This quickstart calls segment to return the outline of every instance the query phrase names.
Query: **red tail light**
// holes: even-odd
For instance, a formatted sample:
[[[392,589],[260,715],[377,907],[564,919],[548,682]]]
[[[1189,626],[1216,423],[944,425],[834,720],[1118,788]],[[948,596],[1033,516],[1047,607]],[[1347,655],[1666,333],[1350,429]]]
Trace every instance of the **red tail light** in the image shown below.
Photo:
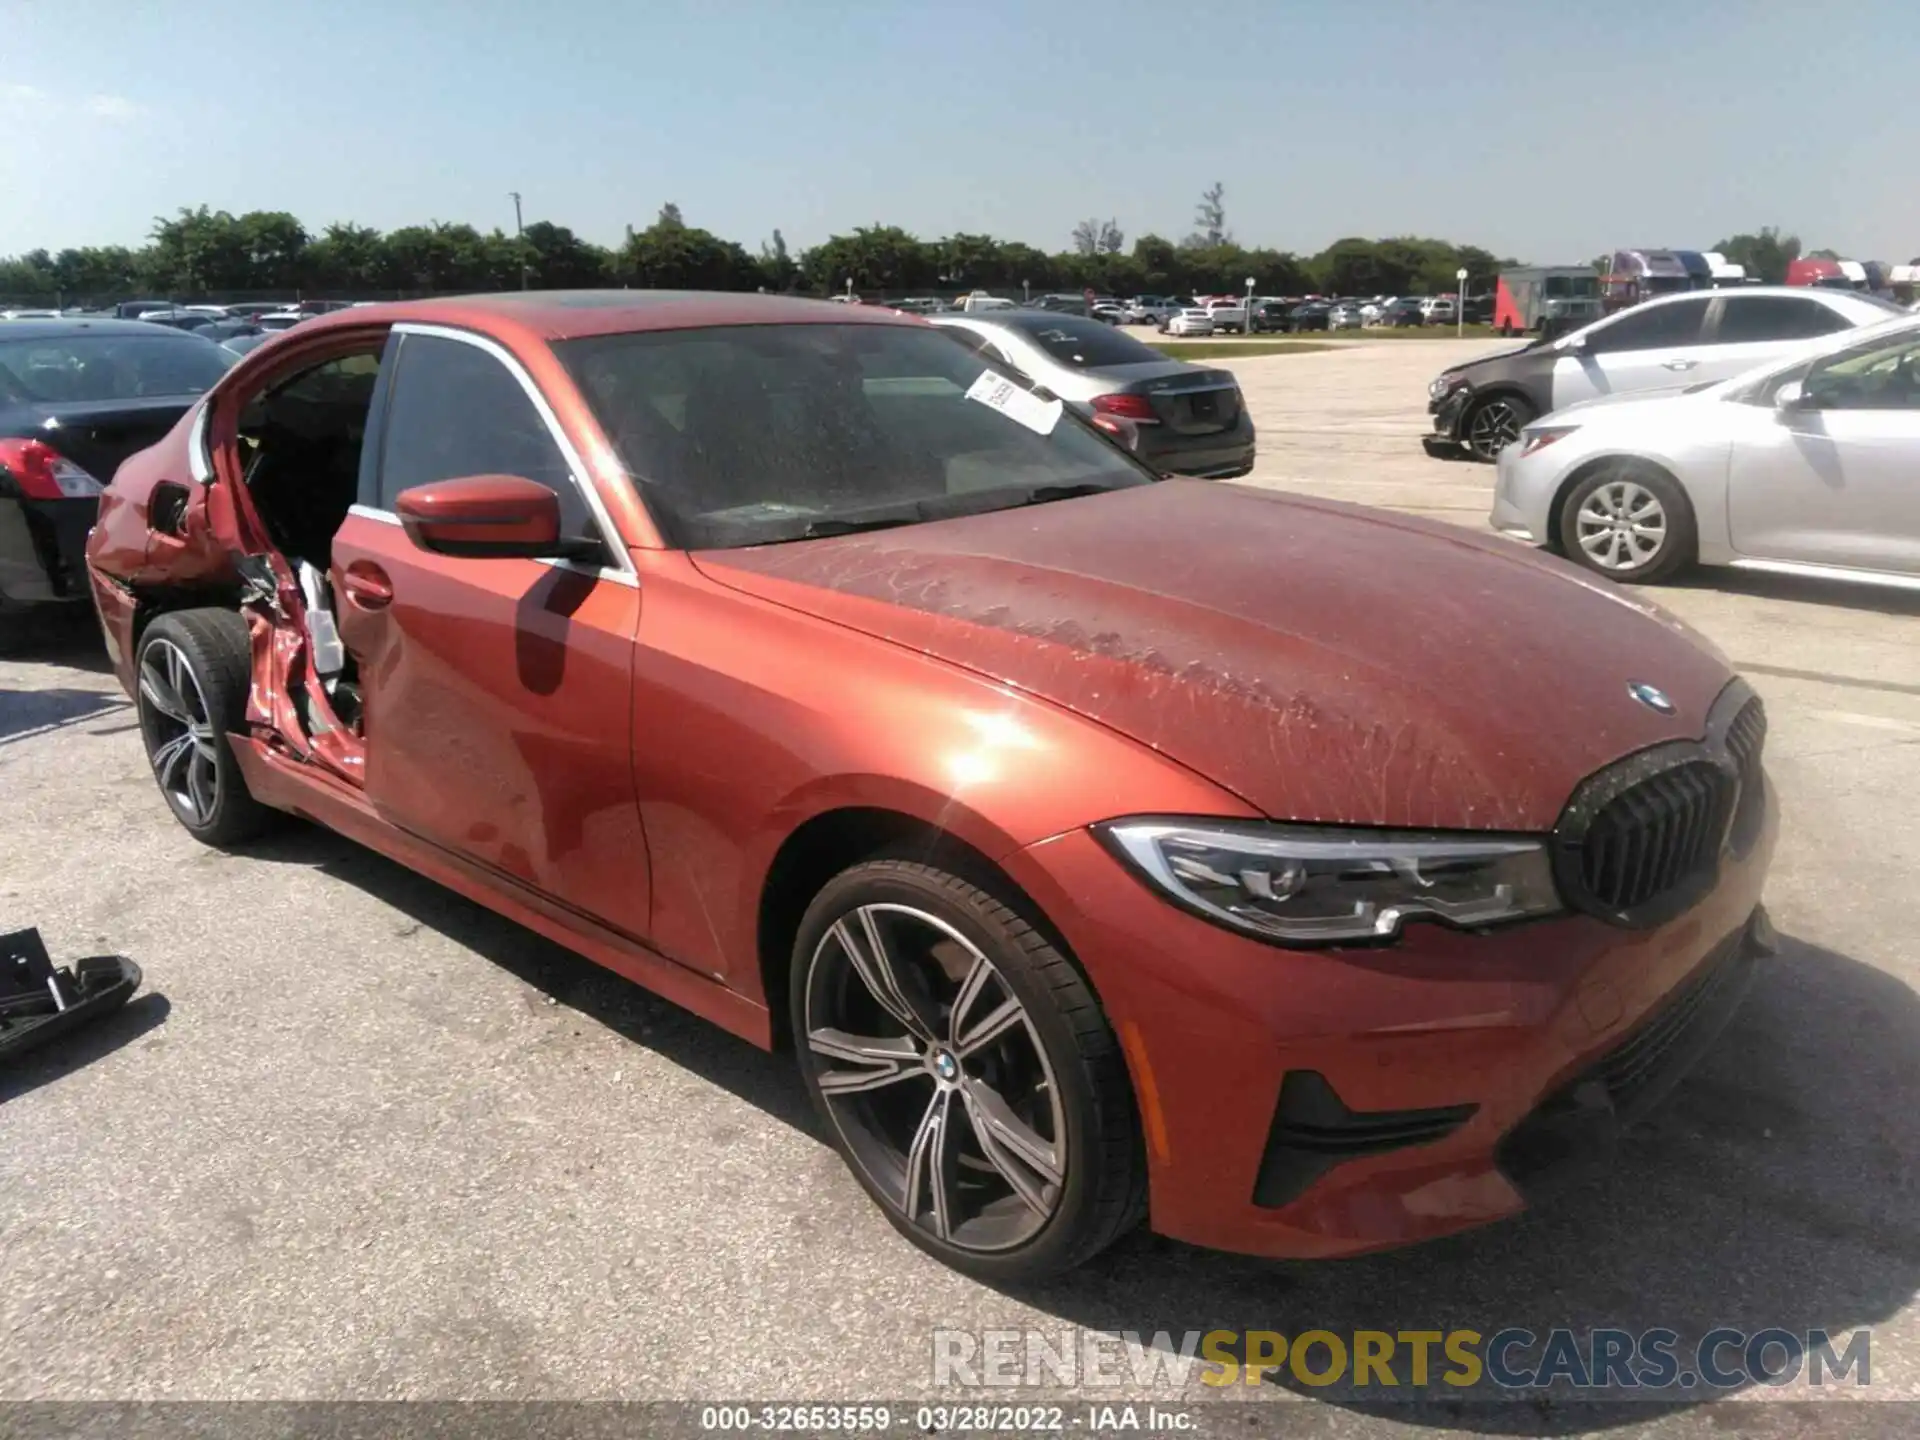
[[[1158,423],[1158,416],[1147,397],[1135,394],[1115,393],[1094,396],[1090,403],[1096,412],[1124,417],[1139,423]]]
[[[98,496],[103,488],[93,476],[40,440],[0,438],[0,478],[9,479],[24,498],[44,500]]]

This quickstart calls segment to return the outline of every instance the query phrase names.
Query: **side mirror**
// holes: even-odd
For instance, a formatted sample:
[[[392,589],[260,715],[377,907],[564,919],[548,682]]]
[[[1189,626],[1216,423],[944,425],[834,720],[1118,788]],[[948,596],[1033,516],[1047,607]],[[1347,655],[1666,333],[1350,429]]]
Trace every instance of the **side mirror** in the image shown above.
[[[404,490],[393,502],[404,531],[417,547],[433,553],[465,557],[563,558],[580,546],[578,541],[562,541],[558,498],[550,489],[531,480],[513,475],[488,474],[434,482]]]
[[[1555,349],[1565,351],[1583,351],[1586,347],[1586,337],[1582,334],[1578,332],[1564,335],[1553,342]]]
[[[1783,384],[1775,391],[1773,404],[1777,412],[1785,414],[1816,408],[1812,397],[1807,394],[1803,380],[1792,380]]]

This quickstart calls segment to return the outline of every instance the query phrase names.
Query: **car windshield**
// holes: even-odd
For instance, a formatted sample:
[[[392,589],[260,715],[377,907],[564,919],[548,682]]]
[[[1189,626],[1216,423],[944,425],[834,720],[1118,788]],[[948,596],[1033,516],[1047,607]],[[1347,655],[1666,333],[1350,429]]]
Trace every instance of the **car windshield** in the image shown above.
[[[694,549],[795,540],[974,513],[1153,482],[1156,477],[1056,402],[1043,401],[985,365],[974,352],[931,328],[903,325],[796,324],[638,332],[560,342],[554,346],[670,541]]]
[[[215,384],[237,358],[234,354],[205,339],[155,326],[151,335],[82,334],[17,340],[0,337],[0,396],[17,402],[72,403],[200,394]]]
[[[1057,362],[1078,369],[1117,366],[1164,361],[1165,355],[1103,322],[1060,316],[1036,317],[1004,322]]]

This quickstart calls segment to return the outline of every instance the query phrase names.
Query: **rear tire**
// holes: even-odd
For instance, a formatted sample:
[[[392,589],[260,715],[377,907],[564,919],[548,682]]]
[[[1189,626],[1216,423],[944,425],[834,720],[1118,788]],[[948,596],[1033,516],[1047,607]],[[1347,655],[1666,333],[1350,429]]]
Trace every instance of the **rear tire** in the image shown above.
[[[845,1162],[897,1231],[927,1253],[962,1272],[993,1283],[1030,1284],[1087,1261],[1139,1222],[1146,1210],[1146,1174],[1141,1132],[1121,1051],[1096,998],[1075,966],[1001,898],[966,879],[926,864],[884,857],[854,865],[824,886],[802,919],[792,956],[790,1006],[803,1082]]]
[[[244,728],[246,702],[250,686],[251,646],[246,622],[236,611],[206,608],[173,612],[157,617],[142,635],[136,654],[136,706],[149,765],[176,819],[199,841],[222,849],[263,834],[279,816],[251,797],[230,746],[228,734]]]

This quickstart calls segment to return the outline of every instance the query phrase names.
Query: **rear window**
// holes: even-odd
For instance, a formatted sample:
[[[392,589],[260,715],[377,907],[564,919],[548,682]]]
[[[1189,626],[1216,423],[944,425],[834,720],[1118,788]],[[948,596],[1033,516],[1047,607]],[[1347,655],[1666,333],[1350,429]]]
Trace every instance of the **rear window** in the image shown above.
[[[156,326],[151,335],[78,334],[65,337],[13,340],[0,338],[0,395],[15,402],[70,403],[197,395],[213,386],[238,357],[210,341]]]
[[[1102,322],[1064,317],[1049,317],[1011,326],[1058,363],[1078,369],[1096,368],[1162,361],[1165,356],[1123,332]]]
[[[1837,332],[1850,327],[1848,319],[1829,306],[1816,300],[1781,296],[1736,296],[1724,299],[1716,339],[1723,344],[1760,343],[1813,337]]]

